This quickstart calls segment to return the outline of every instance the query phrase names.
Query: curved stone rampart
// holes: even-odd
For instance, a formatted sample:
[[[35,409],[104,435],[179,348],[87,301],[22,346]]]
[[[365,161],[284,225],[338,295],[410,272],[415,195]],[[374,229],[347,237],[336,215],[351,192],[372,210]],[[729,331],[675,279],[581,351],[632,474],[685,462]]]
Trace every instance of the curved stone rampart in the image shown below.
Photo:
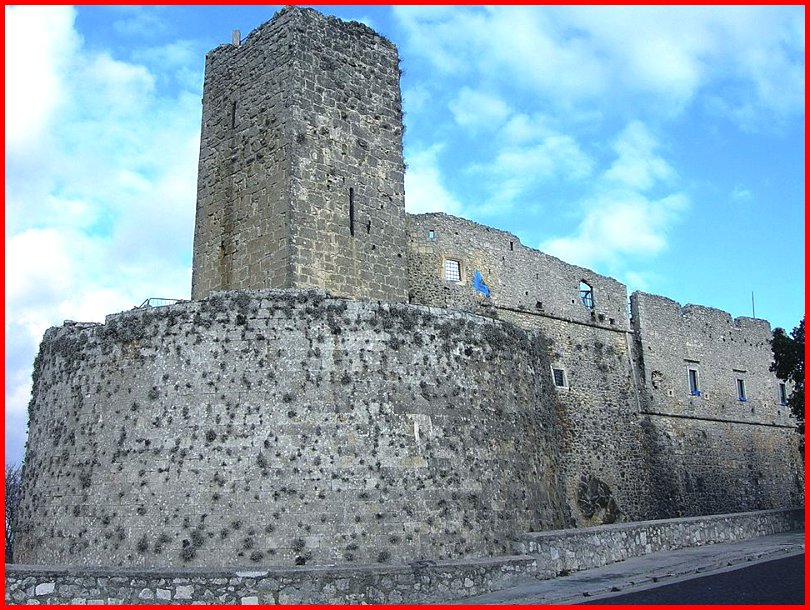
[[[549,385],[547,348],[543,338],[506,323],[446,310],[333,299],[320,292],[280,291],[216,293],[206,300],[113,315],[102,325],[67,325],[47,331],[36,363],[16,562],[35,564],[170,566],[221,565],[312,565],[441,559],[504,553],[515,533],[561,527],[567,522],[559,480],[559,431],[557,397]]]

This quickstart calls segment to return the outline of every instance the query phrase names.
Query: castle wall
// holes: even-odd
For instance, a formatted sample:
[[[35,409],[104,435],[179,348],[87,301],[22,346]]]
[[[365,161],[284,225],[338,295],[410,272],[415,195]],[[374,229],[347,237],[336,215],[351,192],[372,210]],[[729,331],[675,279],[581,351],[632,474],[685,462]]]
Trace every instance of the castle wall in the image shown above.
[[[582,527],[618,521],[632,521],[655,518],[654,508],[650,500],[652,487],[649,455],[645,452],[644,416],[639,413],[638,395],[631,364],[626,333],[558,320],[533,314],[498,311],[500,318],[541,333],[550,338],[551,366],[564,370],[566,387],[554,387],[562,406],[561,414],[564,436],[560,472],[573,518],[571,526]],[[542,373],[548,376],[551,383],[551,372],[547,370]]]
[[[444,214],[409,215],[409,297],[412,302],[455,307],[503,319],[550,338],[551,366],[563,370],[564,386],[555,388],[561,403],[564,435],[560,477],[564,484],[573,525],[584,526],[616,521],[650,518],[652,511],[649,501],[651,486],[648,457],[644,451],[644,435],[630,350],[629,325],[625,309],[626,287],[621,283],[522,245],[515,235]],[[460,261],[461,281],[445,280],[444,260]],[[489,299],[471,287],[474,270],[480,271],[491,293]],[[593,291],[593,310],[580,299],[580,282],[585,280]],[[541,372],[552,383],[551,367]]]
[[[164,568],[6,565],[6,604],[233,604],[237,605],[322,604],[432,604],[465,598],[520,585],[530,579],[553,579],[562,573],[587,569],[658,551],[747,539],[803,529],[804,515],[802,510],[783,510],[652,521],[526,534],[514,543],[514,554],[505,557],[428,562],[416,565],[347,565],[320,567],[275,567],[256,570],[210,567],[186,568]],[[770,552],[802,552],[804,540],[794,535],[790,544],[780,541]],[[593,582],[592,595],[609,588],[609,581]]]
[[[771,372],[770,327],[766,321],[747,318],[734,320],[724,311],[692,305],[682,308],[671,299],[638,293],[634,294],[632,328],[625,314],[626,287],[619,282],[523,246],[511,234],[443,214],[409,215],[409,298],[412,302],[455,307],[513,322],[523,328],[538,331],[551,340],[551,366],[564,371],[564,387],[557,387],[565,436],[560,472],[574,524],[581,526],[615,521],[698,515],[792,506],[803,503],[803,476],[795,426],[787,408],[779,404],[778,381]],[[472,286],[472,276],[479,269],[492,294],[487,298]],[[460,262],[460,281],[446,279],[444,266],[447,259]],[[592,309],[578,297],[581,280],[592,288]],[[688,369],[696,369],[700,395],[690,394]],[[746,400],[739,400],[737,380],[741,378]]]
[[[221,292],[205,300],[111,315],[103,325],[71,324],[47,331],[36,363],[16,560],[21,563],[160,566],[205,565],[281,565],[395,562],[505,553],[515,533],[563,527],[568,519],[559,473],[561,427],[558,398],[544,373],[550,366],[545,341],[510,324],[445,310],[332,299],[318,292]]]
[[[442,213],[407,215],[408,229],[408,276],[410,301],[444,307],[452,307],[481,312],[482,294],[471,288],[475,270],[479,270],[491,293],[488,304],[502,309],[507,308],[523,313],[532,313],[613,330],[629,330],[626,287],[618,281],[585,268],[573,265],[522,244],[513,234]],[[444,261],[458,260],[461,270],[461,281],[444,280]],[[581,302],[580,285],[584,280],[593,290],[593,309],[586,306]]]
[[[207,54],[194,252],[192,298],[203,298],[213,290],[240,288],[323,288],[338,296],[404,301],[406,294],[402,120],[398,57],[395,46],[362,24],[326,17],[310,9],[288,8],[252,32],[239,46],[225,44]]]
[[[794,420],[786,406],[780,405],[777,378],[769,371],[772,355],[770,346],[771,330],[768,321],[750,318],[733,318],[725,312],[712,308],[690,305],[683,307],[669,298],[637,292],[632,295],[632,310],[643,388],[641,396],[643,411],[650,418],[651,452],[658,485],[655,494],[661,516],[691,515],[781,507],[803,504],[803,475]],[[690,383],[690,369],[697,372],[697,390]],[[743,380],[745,400],[740,400],[737,380]]]

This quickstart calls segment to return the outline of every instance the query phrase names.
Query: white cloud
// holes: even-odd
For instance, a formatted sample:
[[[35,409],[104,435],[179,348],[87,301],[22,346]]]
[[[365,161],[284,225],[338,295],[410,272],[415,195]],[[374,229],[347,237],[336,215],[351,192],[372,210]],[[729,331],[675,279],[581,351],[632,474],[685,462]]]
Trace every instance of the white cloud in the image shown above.
[[[665,117],[677,115],[702,95],[716,107],[728,107],[731,118],[748,120],[763,113],[784,116],[802,114],[804,102],[804,14],[797,7],[735,7],[601,6],[533,7],[493,6],[489,7],[442,7],[434,11],[400,6],[394,12],[406,34],[408,54],[426,59],[446,80],[469,75],[490,85],[515,86],[563,110],[598,100],[602,105],[634,106],[637,111]]]
[[[744,187],[740,185],[735,185],[730,195],[730,199],[734,202],[739,203],[749,202],[753,199],[753,195],[751,191]]]
[[[63,88],[64,71],[68,66],[73,53],[79,43],[79,37],[72,28],[76,13],[71,7],[5,6],[5,121],[7,149],[19,154],[25,149],[35,148],[46,133],[56,111],[64,101]]]
[[[124,36],[139,37],[150,38],[167,30],[165,22],[159,15],[155,13],[155,7],[133,6],[121,6],[116,8],[122,15],[121,19],[116,19],[112,24],[114,30],[118,33]]]
[[[620,257],[654,256],[666,248],[666,232],[670,225],[689,204],[685,195],[678,193],[656,200],[632,193],[604,195],[596,200],[589,202],[590,208],[573,236],[551,239],[541,244],[540,249],[572,263],[592,268],[602,263],[615,264]]]
[[[613,163],[598,177],[593,186],[593,194],[582,203],[583,218],[572,235],[552,238],[541,244],[540,249],[572,263],[590,267],[603,263],[614,265],[621,259],[629,257],[654,256],[667,247],[667,232],[688,207],[689,201],[684,193],[671,192],[657,198],[644,194],[656,187],[668,186],[675,178],[675,173],[666,161],[656,154],[657,143],[643,124],[633,121],[616,138],[613,148],[617,156]]]
[[[507,133],[502,139],[507,142],[495,149],[493,158],[484,162],[473,163],[465,171],[466,175],[479,179],[482,185],[478,203],[470,207],[475,213],[487,216],[496,213],[502,213],[518,206],[525,208],[539,205],[525,201],[532,189],[552,181],[571,183],[580,182],[591,174],[594,162],[580,147],[572,136],[549,132],[534,141],[529,141],[529,136],[541,132],[530,128],[522,135]],[[512,145],[509,141],[519,141],[521,145]],[[517,127],[513,123],[510,129],[513,133]]]
[[[521,113],[512,115],[503,127],[498,136],[508,144],[517,145],[528,143],[549,135],[553,133],[550,127],[550,122],[547,117],[539,115],[529,115]]]
[[[555,134],[544,138],[537,144],[520,147],[512,147],[503,149],[497,154],[494,164],[494,172],[503,176],[513,176],[521,175],[532,181],[547,179],[556,175],[561,175],[571,179],[579,179],[587,176],[590,172],[592,164],[591,160],[581,149],[575,140],[571,136]]]
[[[449,106],[455,120],[460,126],[476,130],[483,129],[493,132],[510,114],[509,106],[496,95],[463,87],[455,98],[450,102]]]
[[[606,180],[623,186],[642,191],[647,190],[659,182],[669,182],[675,177],[675,173],[671,166],[662,158],[655,153],[658,144],[644,125],[638,121],[632,121],[623,131],[614,143],[613,147],[618,157],[604,175]]]
[[[436,212],[444,212],[455,215],[461,214],[462,206],[453,194],[444,186],[438,166],[438,157],[443,148],[439,143],[427,148],[408,155],[408,165],[405,175],[406,210],[411,213]]]
[[[151,69],[111,55],[86,50],[73,27],[73,12],[57,7],[28,11],[23,7],[7,9],[6,33],[24,31],[26,39],[43,41],[50,51],[36,56],[36,71],[44,73],[46,86],[24,89],[15,103],[7,107],[7,123],[17,129],[6,142],[6,343],[13,346],[6,359],[7,444],[21,448],[33,357],[44,330],[67,319],[101,322],[106,314],[131,308],[149,297],[186,298],[190,289],[190,261],[196,189],[196,164],[199,147],[199,89],[184,88],[182,82],[161,88],[168,80],[163,70],[176,70],[178,65],[160,64]],[[32,59],[25,53],[6,53],[7,84],[32,69]],[[54,104],[27,108],[27,98],[47,94]],[[176,54],[179,62],[184,50],[163,48],[143,57]]]
[[[434,66],[443,72],[464,73],[471,68],[460,48],[464,43],[466,33],[479,30],[480,26],[475,24],[482,21],[479,17],[453,6],[410,5],[410,6],[392,6],[392,11],[407,36],[410,48],[419,49],[419,54],[429,57]]]
[[[417,112],[422,110],[427,107],[431,102],[431,96],[430,92],[425,86],[419,85],[402,88],[403,108],[408,112]]]

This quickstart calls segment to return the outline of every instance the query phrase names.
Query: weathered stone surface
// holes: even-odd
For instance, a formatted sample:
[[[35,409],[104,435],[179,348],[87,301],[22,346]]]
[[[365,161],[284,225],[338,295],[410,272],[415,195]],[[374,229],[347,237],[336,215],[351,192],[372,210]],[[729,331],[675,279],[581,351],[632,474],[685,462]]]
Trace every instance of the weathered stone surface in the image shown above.
[[[207,604],[212,600],[227,604],[300,604],[437,603],[506,588],[528,576],[540,579],[553,578],[558,574],[597,566],[653,551],[742,539],[802,528],[803,510],[771,511],[633,523],[535,533],[522,536],[514,542],[514,550],[522,555],[508,557],[432,562],[428,566],[376,565],[324,568],[268,568],[266,579],[278,587],[272,590],[262,587],[262,583],[238,577],[233,572],[212,570],[208,568],[146,570],[135,568],[102,569],[98,568],[49,568],[34,566],[8,565],[6,573],[6,601],[18,603],[111,603],[114,599],[136,604],[168,602],[161,584],[172,581],[179,593],[172,602],[186,604]],[[127,575],[128,586],[116,587],[106,576],[111,572]],[[47,595],[34,596],[34,585],[60,584]],[[80,598],[61,595],[65,584],[87,593]],[[155,591],[154,599],[138,593]],[[89,591],[100,591],[93,598]]]
[[[179,585],[175,587],[174,595],[174,599],[186,600],[187,599],[192,599],[194,591],[194,585]]]
[[[522,245],[512,234],[444,214],[408,215],[409,267],[409,301],[439,307],[450,307],[511,321],[524,328],[540,331],[550,342],[551,367],[561,370],[566,384],[558,389],[562,404],[565,439],[559,469],[573,523],[582,526],[685,515],[696,515],[802,505],[804,494],[804,477],[794,420],[778,402],[778,381],[768,368],[772,358],[769,344],[770,328],[766,321],[743,318],[733,320],[729,314],[712,308],[689,305],[682,308],[670,299],[636,292],[632,297],[632,319],[626,316],[627,289],[621,283]],[[687,373],[689,366],[699,369],[702,396],[690,396]],[[462,272],[459,282],[444,279],[444,261],[457,261]],[[488,298],[472,287],[474,273],[479,270],[491,293]],[[581,302],[581,281],[591,288],[592,308]],[[736,379],[744,379],[748,400],[738,401]]]
[[[157,587],[155,591],[155,595],[157,599],[162,600],[171,600],[171,590],[161,588]]]
[[[305,601],[310,592],[294,574],[268,577],[265,568],[373,564],[383,571],[392,561],[412,562],[412,570],[370,580],[368,586],[342,580],[325,584],[321,594],[351,601],[399,600],[398,587],[449,591],[479,580],[463,571],[441,580],[430,562],[505,553],[515,534],[576,526],[801,505],[805,491],[795,423],[777,403],[766,323],[636,292],[628,320],[624,284],[523,246],[514,235],[443,214],[404,215],[401,111],[396,48],[365,26],[324,17],[308,9],[286,8],[238,45],[223,45],[207,55],[194,259],[193,302],[108,316],[104,325],[70,323],[47,331],[35,365],[16,559],[23,562],[147,567],[220,566],[240,568],[215,580],[179,575],[150,585],[115,574],[55,591],[33,579],[22,588],[26,596],[129,602],[153,594],[206,603]],[[621,529],[605,530],[608,560],[629,548],[655,548],[658,535],[653,527],[637,540]],[[702,542],[716,533],[682,529],[683,542]],[[487,299],[471,285],[478,270],[492,291]],[[687,370],[699,372],[701,395],[689,393]],[[550,549],[555,560],[574,561],[578,550]],[[447,261],[458,265],[458,279],[444,279]],[[295,287],[324,287],[349,301]],[[737,379],[747,386],[746,400],[736,397]]]
[[[361,23],[340,21],[307,9],[287,8],[255,30],[238,46],[224,44],[207,54],[194,247],[192,298],[203,298],[213,290],[263,288],[323,288],[338,296],[404,301],[407,293],[401,99],[397,47]]]
[[[333,299],[313,290],[216,293],[206,300],[109,316],[105,324],[48,330],[38,357],[18,555],[18,561],[150,566],[239,565],[243,581],[255,581],[267,566],[431,560],[503,553],[515,533],[565,526],[565,512],[558,471],[561,405],[546,373],[550,363],[543,338],[510,324],[464,313],[416,306]],[[68,459],[56,465],[47,460],[54,451]],[[94,517],[75,519],[75,509]]]

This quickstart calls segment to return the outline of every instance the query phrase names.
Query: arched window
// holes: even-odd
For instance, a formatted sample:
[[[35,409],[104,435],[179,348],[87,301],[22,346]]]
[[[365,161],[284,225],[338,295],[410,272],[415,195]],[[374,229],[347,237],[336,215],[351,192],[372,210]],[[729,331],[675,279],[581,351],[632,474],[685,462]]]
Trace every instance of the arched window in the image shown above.
[[[582,280],[579,287],[580,299],[583,305],[589,309],[594,310],[594,301],[593,290],[590,284],[583,280]]]

